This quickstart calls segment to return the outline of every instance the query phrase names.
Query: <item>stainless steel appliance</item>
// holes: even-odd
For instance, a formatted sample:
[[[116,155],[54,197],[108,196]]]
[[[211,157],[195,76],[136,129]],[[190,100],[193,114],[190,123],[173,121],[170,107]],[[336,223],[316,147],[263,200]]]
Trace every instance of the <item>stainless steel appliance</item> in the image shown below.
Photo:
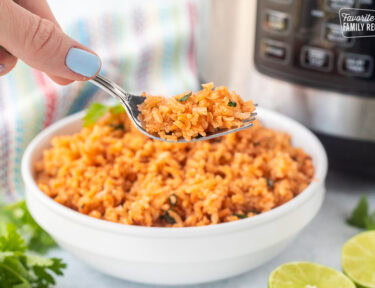
[[[375,38],[343,38],[338,15],[338,10],[343,7],[375,9],[375,2],[371,0],[241,0],[228,1],[213,0],[212,5],[210,40],[207,57],[202,68],[204,79],[212,79],[218,83],[227,85],[252,99],[261,105],[279,111],[292,117],[306,125],[319,135],[328,152],[331,167],[361,172],[375,176]]]

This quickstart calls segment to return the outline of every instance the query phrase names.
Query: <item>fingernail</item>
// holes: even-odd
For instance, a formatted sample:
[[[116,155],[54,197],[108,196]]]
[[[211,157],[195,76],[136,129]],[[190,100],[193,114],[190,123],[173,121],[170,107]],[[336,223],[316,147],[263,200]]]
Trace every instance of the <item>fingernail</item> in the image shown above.
[[[0,72],[1,74],[4,70],[5,66],[2,64],[0,64]]]
[[[74,72],[87,77],[92,77],[97,73],[101,66],[101,62],[98,56],[87,51],[77,48],[71,48],[68,52],[65,62],[67,67]]]

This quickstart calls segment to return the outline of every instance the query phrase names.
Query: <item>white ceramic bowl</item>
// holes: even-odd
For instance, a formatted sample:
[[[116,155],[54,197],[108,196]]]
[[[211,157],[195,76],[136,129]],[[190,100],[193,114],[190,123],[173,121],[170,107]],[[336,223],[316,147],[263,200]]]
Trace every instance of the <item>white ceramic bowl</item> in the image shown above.
[[[171,228],[144,227],[119,224],[96,219],[71,210],[55,202],[40,191],[34,180],[33,163],[41,158],[43,150],[50,146],[51,137],[80,131],[83,112],[63,119],[40,133],[27,148],[22,161],[22,172],[25,184],[27,204],[32,215],[39,224],[55,238],[59,245],[86,263],[107,274],[129,280],[146,283],[170,285],[199,283],[222,279],[239,274],[259,266],[274,257],[287,247],[288,243],[308,224],[317,213],[323,201],[325,190],[324,184],[327,171],[327,159],[325,151],[318,139],[307,129],[293,120],[274,112],[258,108],[259,118],[266,126],[292,134],[293,144],[301,147],[312,156],[316,171],[315,178],[305,191],[289,202],[268,212],[250,218],[228,223],[201,227]]]

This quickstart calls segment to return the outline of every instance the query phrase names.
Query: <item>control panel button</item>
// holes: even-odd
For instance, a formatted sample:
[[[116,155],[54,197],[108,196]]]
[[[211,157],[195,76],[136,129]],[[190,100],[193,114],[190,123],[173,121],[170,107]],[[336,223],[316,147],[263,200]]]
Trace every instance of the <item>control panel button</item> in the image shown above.
[[[342,31],[340,24],[332,23],[325,23],[323,27],[323,37],[326,41],[337,44],[345,46],[350,46],[353,42],[353,38],[347,38],[343,36]]]
[[[355,4],[356,0],[325,0],[326,6],[328,9],[336,11],[342,8],[351,8],[355,7]]]
[[[262,54],[264,58],[278,62],[282,62],[286,63],[288,59],[289,55],[289,50],[287,45],[283,42],[270,39],[264,39],[262,45]]]
[[[329,50],[324,49],[315,47],[308,46],[304,46],[301,51],[301,65],[306,68],[316,70],[328,72],[332,70],[333,64],[333,53]]]
[[[340,55],[338,67],[339,72],[344,75],[351,76],[364,77],[366,78],[371,76],[373,72],[373,59],[370,55],[365,55],[349,53],[344,53]]]
[[[288,14],[281,12],[273,10],[267,10],[265,13],[265,20],[264,25],[267,30],[270,30],[276,32],[282,33],[286,33],[289,29],[290,23],[290,19],[288,15]]]
[[[321,4],[317,1],[301,1],[301,7],[299,12],[299,16],[296,19],[299,24],[297,27],[300,33],[304,34],[309,37],[313,34],[319,34],[321,30],[320,30],[322,19],[325,15],[325,12],[321,8]]]

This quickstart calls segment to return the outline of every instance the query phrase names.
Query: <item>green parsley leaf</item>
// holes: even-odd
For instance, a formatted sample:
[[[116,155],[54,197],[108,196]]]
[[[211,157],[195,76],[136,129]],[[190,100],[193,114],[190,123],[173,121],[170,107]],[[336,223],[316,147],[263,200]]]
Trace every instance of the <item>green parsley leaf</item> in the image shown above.
[[[86,127],[92,126],[94,124],[103,116],[110,110],[110,107],[104,105],[99,103],[92,103],[88,108],[86,114],[83,119],[83,126]]]
[[[247,218],[247,215],[234,213],[233,216],[235,216],[241,219],[243,219]]]
[[[182,102],[183,102],[187,101],[192,94],[192,92],[189,92],[189,93],[185,95],[179,99],[177,99],[177,101]]]
[[[15,225],[8,223],[5,228],[6,229],[2,229],[2,232],[0,238],[0,251],[3,252],[18,252],[22,253],[26,251],[26,247],[25,242],[22,238],[17,232],[17,229]],[[5,256],[5,254],[2,255]]]
[[[368,218],[369,210],[369,206],[367,196],[363,195],[349,218],[347,219],[347,223],[353,226],[361,228],[366,228],[366,219]]]
[[[4,259],[8,257],[12,257],[16,255],[14,252],[4,251],[6,252],[0,252],[0,262],[4,261]]]
[[[50,249],[56,247],[56,244],[52,237],[41,228],[35,221],[32,217],[27,208],[25,201],[21,201],[15,204],[7,205],[0,205],[0,223],[6,224],[10,223],[14,224],[17,228],[17,232],[21,235],[29,249],[37,252],[42,254],[46,252]]]
[[[33,282],[36,288],[37,287],[48,287],[55,284],[55,281],[51,273],[51,272],[55,274],[60,276],[63,275],[63,269],[67,268],[66,267],[66,264],[61,261],[61,259],[53,258],[49,258],[51,259],[45,259],[45,261],[37,260],[39,261],[35,262],[31,265],[28,267],[32,267],[34,273],[37,277],[37,279]],[[30,260],[28,260],[27,263],[30,263]]]
[[[38,255],[31,254],[27,254],[26,258],[26,262],[28,266],[38,266],[47,267],[52,265],[53,263],[53,261],[51,259],[42,257]]]
[[[117,104],[117,105],[110,107],[110,112],[115,115],[125,113],[125,109],[124,108],[121,104]]]
[[[112,106],[107,106],[100,103],[92,103],[88,108],[86,114],[83,119],[83,126],[86,127],[92,126],[94,124],[102,117],[107,113],[109,112],[113,114],[113,115],[117,115],[123,113],[125,113],[125,110],[121,104],[119,104]]]
[[[231,107],[236,107],[237,105],[237,103],[233,101],[229,100],[228,104],[227,105]]]

